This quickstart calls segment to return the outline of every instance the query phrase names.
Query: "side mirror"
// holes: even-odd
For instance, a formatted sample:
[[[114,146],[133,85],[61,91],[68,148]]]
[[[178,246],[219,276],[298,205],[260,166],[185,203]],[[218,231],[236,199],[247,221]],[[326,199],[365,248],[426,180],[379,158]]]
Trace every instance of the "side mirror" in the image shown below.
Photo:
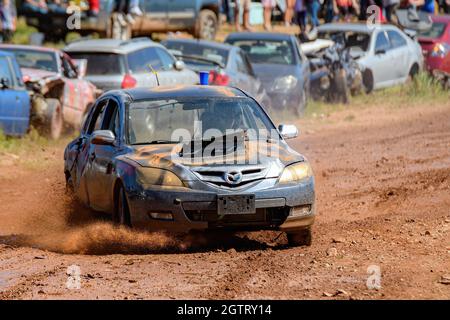
[[[179,71],[182,71],[185,67],[185,63],[183,61],[179,60],[177,60],[174,65],[175,69]]]
[[[84,78],[86,75],[88,59],[74,59],[72,60],[76,67],[77,68],[77,72],[78,78]]]
[[[376,49],[375,52],[376,55],[381,55],[386,53],[386,50],[384,49]]]
[[[278,129],[281,135],[284,139],[292,139],[297,137],[299,133],[297,127],[294,125],[288,125],[282,124],[280,125],[279,125]]]
[[[1,78],[0,81],[0,89],[8,89],[10,86],[9,80],[6,78]]]
[[[91,139],[91,143],[95,145],[114,145],[115,140],[115,136],[113,132],[109,130],[98,130],[93,132]]]

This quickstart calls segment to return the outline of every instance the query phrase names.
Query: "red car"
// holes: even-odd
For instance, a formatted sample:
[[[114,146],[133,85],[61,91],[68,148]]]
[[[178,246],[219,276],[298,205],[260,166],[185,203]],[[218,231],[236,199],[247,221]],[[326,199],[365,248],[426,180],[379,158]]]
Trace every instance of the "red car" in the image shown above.
[[[42,131],[52,138],[57,139],[60,135],[64,125],[77,129],[80,128],[81,124],[91,105],[92,105],[99,93],[96,87],[88,81],[83,79],[83,75],[70,57],[60,50],[35,46],[15,45],[5,45],[1,44],[0,50],[14,53],[23,73],[24,81],[29,89],[33,91],[31,115],[37,125],[38,130],[43,129]]]
[[[432,16],[433,25],[431,29],[425,32],[419,33],[419,42],[422,48],[427,70],[433,73],[440,72],[450,75],[450,15],[444,15],[442,16]]]

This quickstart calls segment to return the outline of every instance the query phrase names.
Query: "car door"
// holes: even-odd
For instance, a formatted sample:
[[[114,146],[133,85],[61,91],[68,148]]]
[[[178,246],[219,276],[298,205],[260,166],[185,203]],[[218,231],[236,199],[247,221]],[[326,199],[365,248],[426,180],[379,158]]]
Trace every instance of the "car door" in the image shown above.
[[[391,45],[392,63],[392,67],[395,68],[396,75],[395,80],[402,81],[406,79],[409,74],[409,68],[411,59],[409,49],[407,44],[407,40],[398,31],[394,30],[388,30],[387,33]]]
[[[168,11],[168,4],[169,4],[167,0],[150,0],[141,2],[140,6],[143,10],[143,16],[137,20],[137,24],[135,24],[133,28],[137,30],[143,31],[144,34],[149,34],[152,32],[163,31],[167,30],[168,22],[169,24]]]
[[[120,145],[121,130],[120,123],[120,114],[119,103],[113,99],[109,99],[100,120],[100,128],[96,130],[109,130],[114,133],[117,142],[113,145],[96,145],[91,143],[89,150],[89,166],[87,174],[87,188],[89,196],[89,203],[92,208],[102,211],[108,211],[111,207],[112,201],[111,197],[112,193],[111,187],[113,183],[113,160]]]
[[[169,25],[169,29],[172,30],[186,29],[187,27],[191,27],[195,25],[196,7],[197,0],[165,0],[168,4],[168,11]]]
[[[391,46],[389,40],[385,31],[380,29],[374,36],[373,52],[371,57],[367,63],[372,71],[374,80],[374,87],[377,88],[384,87],[390,85],[395,78],[397,71],[391,66],[393,65],[391,51]]]
[[[29,124],[30,110],[30,99],[22,81],[19,67],[11,57],[4,56],[0,56],[0,79],[1,83],[0,94],[0,128],[2,132],[8,135],[21,136],[27,132]]]

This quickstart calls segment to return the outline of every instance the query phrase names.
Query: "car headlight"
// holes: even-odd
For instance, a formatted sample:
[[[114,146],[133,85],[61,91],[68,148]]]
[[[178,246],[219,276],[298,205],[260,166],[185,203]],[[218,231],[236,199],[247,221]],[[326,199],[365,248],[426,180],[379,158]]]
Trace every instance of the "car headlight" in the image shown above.
[[[449,45],[445,43],[437,43],[433,48],[431,54],[432,57],[436,57],[443,58],[450,52],[450,45]]]
[[[273,89],[276,91],[288,91],[296,87],[298,81],[297,78],[291,75],[287,75],[289,76],[282,77],[275,80]]]
[[[167,170],[154,168],[138,168],[137,171],[137,182],[142,185],[149,186],[153,185],[162,186],[168,186],[183,187],[184,185],[182,181],[173,173]]]
[[[313,175],[312,170],[308,162],[301,162],[286,167],[283,171],[281,176],[279,180],[279,183],[290,183],[303,180]]]

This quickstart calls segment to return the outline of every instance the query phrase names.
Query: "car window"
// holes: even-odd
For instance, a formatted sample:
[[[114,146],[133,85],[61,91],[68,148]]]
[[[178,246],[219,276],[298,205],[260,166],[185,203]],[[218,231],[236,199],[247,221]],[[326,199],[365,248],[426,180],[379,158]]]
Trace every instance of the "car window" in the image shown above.
[[[91,119],[89,123],[89,126],[86,131],[86,134],[90,135],[93,132],[101,129],[102,122],[104,113],[108,100],[104,100],[100,102],[99,102],[95,108],[92,115]]]
[[[236,56],[236,67],[239,73],[249,74],[250,73],[244,61],[244,59],[241,53],[237,53]]]
[[[139,74],[140,73],[149,73],[151,70],[150,66],[155,70],[163,70],[164,63],[161,58],[156,49],[152,47],[153,48],[146,48],[138,50],[128,54],[128,66],[131,73]]]
[[[15,85],[14,84],[12,74],[8,58],[4,57],[0,57],[0,79],[6,79],[6,82],[7,80],[9,86]]]
[[[439,38],[444,34],[447,24],[442,22],[434,22],[431,28],[423,31],[419,31],[418,33],[419,37],[435,38]]]
[[[171,70],[174,68],[175,60],[170,54],[163,49],[159,48],[156,48],[156,51],[162,62],[162,70]]]
[[[407,43],[403,36],[398,32],[396,31],[390,30],[386,33],[388,33],[388,35],[392,48],[397,48],[402,47],[407,45]]]
[[[50,52],[34,50],[27,49],[11,48],[2,48],[2,50],[14,53],[17,61],[21,68],[29,68],[36,69],[53,72],[58,72],[58,66],[56,58],[56,54],[54,52]]]
[[[226,49],[222,49],[212,45],[203,44],[198,44],[194,42],[185,42],[173,40],[169,40],[164,44],[168,49],[173,51],[180,52],[182,55],[189,56],[201,57],[218,63],[223,65],[227,65],[228,61],[229,54],[229,50]],[[200,61],[195,61],[198,63]],[[189,61],[189,59],[185,59]]]
[[[93,76],[101,75],[120,75],[124,73],[123,56],[118,54],[112,53],[103,53],[81,52],[68,52],[69,56],[73,59],[86,59],[87,61],[86,76],[95,75]]]
[[[291,43],[288,41],[280,41],[258,40],[239,40],[230,42],[239,47],[247,54],[249,58],[252,63],[261,63],[274,64],[291,65],[295,64],[296,60],[295,61],[294,52]]]
[[[377,36],[375,46],[375,51],[381,50],[388,51],[390,48],[390,44],[388,39],[386,36],[385,32],[379,32]]]
[[[119,131],[120,126],[119,125],[119,108],[117,103],[113,100],[109,100],[105,110],[102,122],[101,130],[108,130],[112,131],[115,135],[117,137],[119,137],[120,132]]]
[[[74,67],[68,59],[66,56],[65,58],[63,54],[61,57],[63,73],[65,77],[70,78],[77,78],[77,72]]]

